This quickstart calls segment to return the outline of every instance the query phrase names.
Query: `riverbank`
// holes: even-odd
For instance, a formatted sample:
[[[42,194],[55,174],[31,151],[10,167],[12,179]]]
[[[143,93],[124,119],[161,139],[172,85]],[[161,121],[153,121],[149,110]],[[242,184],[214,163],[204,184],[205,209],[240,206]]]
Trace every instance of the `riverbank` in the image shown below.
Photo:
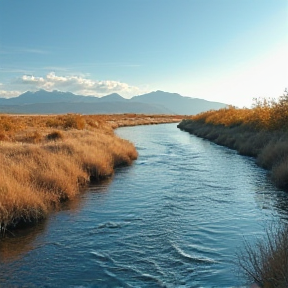
[[[241,155],[252,156],[256,158],[256,163],[260,166],[268,170],[272,180],[278,188],[288,191],[288,135],[286,131],[258,131],[249,127],[241,126],[231,126],[215,125],[208,123],[203,123],[191,120],[184,120],[177,126],[181,129],[195,135],[211,141],[219,145],[225,146],[238,151]]]
[[[285,94],[277,101],[258,100],[252,109],[239,109],[232,107],[215,111],[210,111],[193,116],[188,119],[184,119],[177,127],[192,134],[238,151],[240,154],[255,157],[258,165],[268,170],[272,181],[279,188],[288,192],[288,93]],[[240,265],[249,280],[257,282],[262,287],[287,287],[288,271],[287,237],[288,233],[287,225],[282,228],[276,230],[275,234],[268,231],[266,239],[257,241],[255,247],[248,244],[240,256]]]
[[[121,139],[115,135],[113,129],[124,126],[178,122],[180,117],[163,115],[138,115],[134,114],[104,115],[82,115],[69,114],[48,116],[32,115],[0,115],[0,230],[3,235],[7,228],[12,228],[23,223],[33,223],[44,218],[64,201],[71,199],[81,192],[90,181],[96,181],[112,176],[114,168],[123,165],[130,165],[137,157],[137,151],[131,142]]]
[[[288,191],[288,131],[287,127],[288,119],[288,102],[280,99],[280,101],[271,103],[266,102],[260,103],[252,109],[239,109],[232,107],[215,111],[210,111],[199,114],[183,120],[177,127],[192,134],[209,140],[219,145],[225,146],[238,151],[242,155],[255,157],[258,165],[268,170],[272,180],[278,188]]]

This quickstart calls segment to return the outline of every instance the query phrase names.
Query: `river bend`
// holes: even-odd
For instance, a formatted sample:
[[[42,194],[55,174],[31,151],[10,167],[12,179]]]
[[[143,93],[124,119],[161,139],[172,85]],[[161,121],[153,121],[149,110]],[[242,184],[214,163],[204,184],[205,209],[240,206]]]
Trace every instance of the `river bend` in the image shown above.
[[[78,198],[68,204],[59,212],[54,213],[48,220],[34,227],[17,232],[14,238],[3,240],[0,245],[0,287],[150,287],[245,287],[245,281],[238,271],[235,261],[235,254],[243,247],[244,239],[251,241],[257,237],[261,237],[265,228],[272,223],[287,220],[288,199],[286,194],[276,189],[270,182],[265,171],[256,166],[253,158],[240,156],[236,152],[193,136],[176,128],[176,124],[157,125],[120,128],[116,131],[118,135],[135,143],[139,154],[138,160],[130,167],[119,168],[112,179],[93,186]]]

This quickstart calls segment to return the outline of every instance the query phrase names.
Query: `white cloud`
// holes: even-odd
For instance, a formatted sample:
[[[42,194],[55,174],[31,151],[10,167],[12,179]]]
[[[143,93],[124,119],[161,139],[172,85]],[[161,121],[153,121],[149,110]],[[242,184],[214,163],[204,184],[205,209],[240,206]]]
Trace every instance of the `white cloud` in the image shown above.
[[[31,83],[29,84],[45,82],[44,78],[40,77],[36,77],[27,75],[23,75],[21,78],[21,79],[23,82],[24,83]]]
[[[22,93],[26,91],[36,91],[40,89],[44,89],[48,91],[58,90],[63,91],[68,91],[77,94],[87,96],[87,95],[102,96],[112,93],[118,93],[125,97],[130,97],[138,94],[142,92],[139,88],[119,81],[107,80],[102,81],[89,79],[82,76],[60,76],[55,74],[55,72],[49,72],[45,77],[40,77],[32,75],[24,75],[20,77],[15,79],[9,83],[2,85],[3,90],[1,90],[0,97],[10,97],[17,96]],[[16,90],[20,93],[15,96]]]
[[[19,91],[12,91],[0,90],[0,97],[3,98],[9,98],[18,96],[22,93]]]

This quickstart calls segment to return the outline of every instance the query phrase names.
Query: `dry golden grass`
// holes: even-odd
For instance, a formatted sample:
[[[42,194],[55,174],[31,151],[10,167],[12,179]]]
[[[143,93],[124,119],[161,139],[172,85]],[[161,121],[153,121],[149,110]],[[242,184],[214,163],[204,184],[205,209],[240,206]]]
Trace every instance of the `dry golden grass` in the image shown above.
[[[257,130],[267,130],[271,131],[280,130],[287,130],[288,126],[288,93],[286,89],[284,93],[278,100],[272,99],[254,99],[253,109],[244,108],[240,109],[233,106],[217,110],[212,110],[195,115],[190,117],[190,119],[203,123],[217,125],[223,125],[229,127],[237,126],[242,125],[248,126]]]
[[[137,156],[137,152],[133,144],[116,136],[113,129],[122,126],[174,122],[179,121],[178,117],[161,115],[157,116],[128,114],[122,115],[92,115],[88,116],[68,114],[69,115],[39,116],[0,115],[0,232],[4,233],[6,228],[24,222],[31,222],[43,218],[63,201],[71,199],[81,191],[89,181],[106,178],[113,174],[114,168],[121,165],[129,165]]]
[[[196,135],[210,140],[220,145],[223,145],[236,150],[241,154],[256,157],[259,165],[267,169],[271,170],[271,178],[278,187],[288,191],[288,111],[288,94],[287,92],[277,100],[256,100],[253,109],[238,109],[234,107],[212,111],[205,112],[191,117],[182,121],[178,126],[180,128]]]

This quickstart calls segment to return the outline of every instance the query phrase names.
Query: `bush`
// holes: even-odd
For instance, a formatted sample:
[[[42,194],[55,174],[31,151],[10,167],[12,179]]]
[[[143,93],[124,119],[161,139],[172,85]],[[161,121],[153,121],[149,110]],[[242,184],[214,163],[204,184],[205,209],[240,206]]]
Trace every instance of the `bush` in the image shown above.
[[[54,132],[50,133],[46,136],[47,140],[54,141],[59,140],[63,140],[64,136],[62,132],[60,131],[52,131]]]
[[[256,282],[260,287],[267,288],[288,288],[288,228],[287,227],[270,228],[266,233],[265,238],[256,240],[256,245],[252,245],[246,242],[245,249],[238,254],[238,259],[240,267],[250,282]]]
[[[85,125],[85,119],[80,115],[76,115],[70,114],[72,115],[67,115],[64,120],[64,124],[63,125],[65,129],[70,129],[72,128],[80,130],[84,129]]]

